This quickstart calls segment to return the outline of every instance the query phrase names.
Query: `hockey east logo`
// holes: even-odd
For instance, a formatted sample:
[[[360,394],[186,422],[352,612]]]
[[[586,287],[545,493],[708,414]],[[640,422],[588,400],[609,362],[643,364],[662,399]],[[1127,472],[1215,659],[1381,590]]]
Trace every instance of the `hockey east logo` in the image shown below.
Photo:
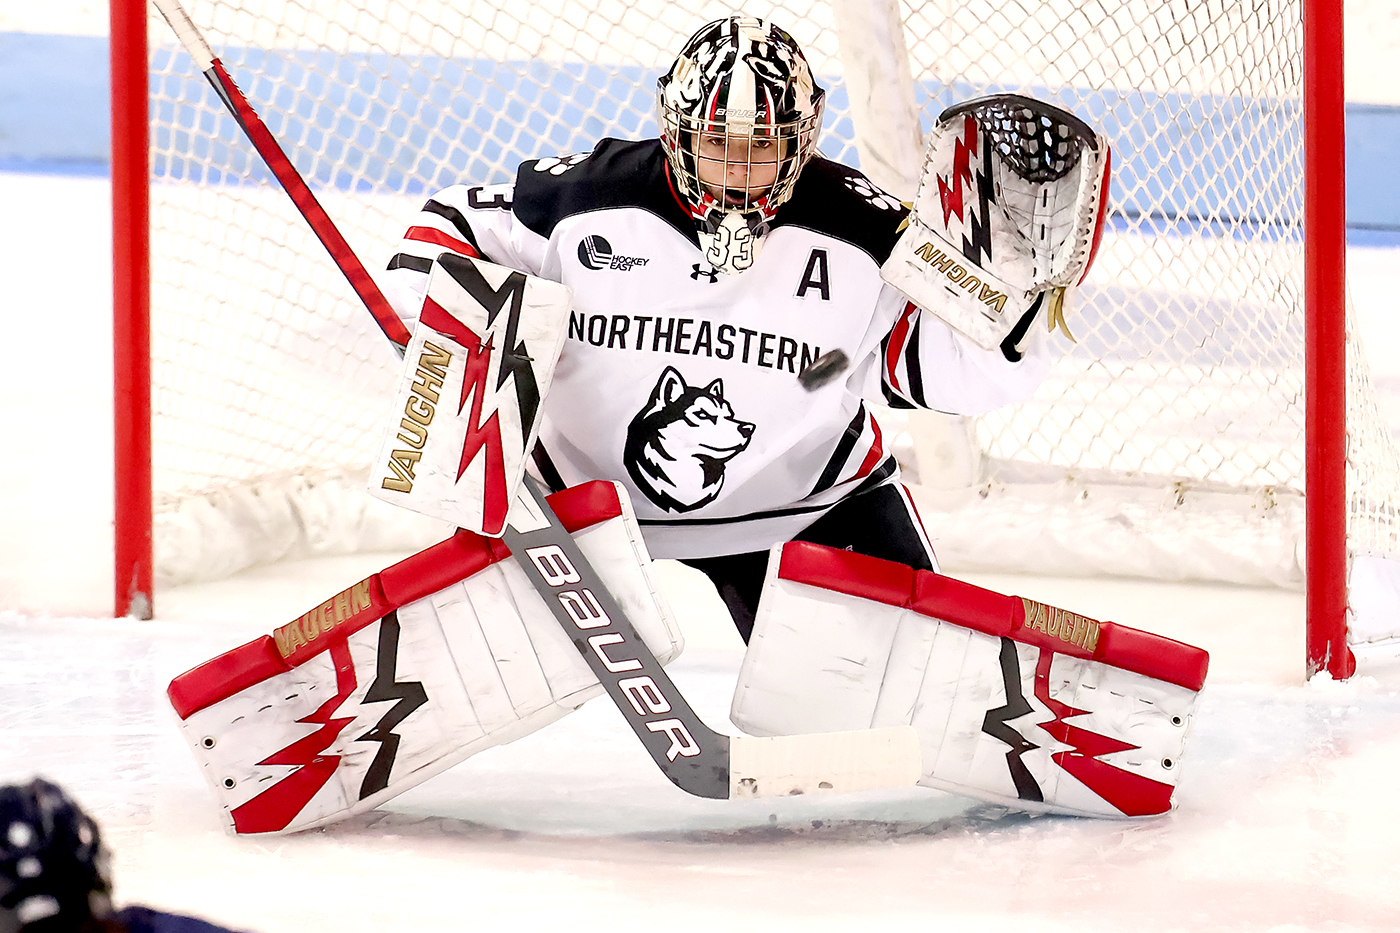
[[[585,268],[595,271],[606,269],[625,272],[639,266],[644,266],[649,262],[648,258],[619,255],[615,254],[609,241],[600,235],[589,235],[580,241],[577,251],[579,261]]]
[[[700,508],[717,499],[722,488],[728,462],[748,447],[756,425],[736,418],[730,404],[724,399],[722,380],[716,379],[703,388],[688,385],[681,373],[669,365],[662,373],[647,402],[629,424],[624,450],[624,463],[632,479],[647,498],[665,511],[684,512]]]

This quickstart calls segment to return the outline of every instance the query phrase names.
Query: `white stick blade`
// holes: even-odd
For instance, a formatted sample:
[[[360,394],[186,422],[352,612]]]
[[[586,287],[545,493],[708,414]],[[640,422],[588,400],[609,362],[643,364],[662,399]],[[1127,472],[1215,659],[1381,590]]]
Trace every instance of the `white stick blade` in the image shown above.
[[[818,793],[843,793],[914,785],[922,773],[922,758],[917,735],[911,726],[815,734],[763,737],[741,736],[731,737],[730,762],[730,798],[789,796]]]

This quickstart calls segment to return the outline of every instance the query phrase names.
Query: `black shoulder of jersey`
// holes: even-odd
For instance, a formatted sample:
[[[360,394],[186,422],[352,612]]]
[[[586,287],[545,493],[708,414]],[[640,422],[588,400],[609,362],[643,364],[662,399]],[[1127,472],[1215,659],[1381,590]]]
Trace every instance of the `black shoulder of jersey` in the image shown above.
[[[519,168],[513,195],[513,212],[522,223],[547,239],[557,224],[565,218],[576,214],[613,208],[632,207],[650,211],[665,220],[691,239],[698,242],[693,224],[674,196],[667,176],[666,159],[659,140],[627,141],[605,138],[590,153],[523,162]]]
[[[858,171],[842,164],[817,156],[805,167],[789,201],[780,208],[773,226],[796,225],[851,243],[867,252],[880,264],[887,259],[897,240],[908,211],[895,196],[884,191]]]

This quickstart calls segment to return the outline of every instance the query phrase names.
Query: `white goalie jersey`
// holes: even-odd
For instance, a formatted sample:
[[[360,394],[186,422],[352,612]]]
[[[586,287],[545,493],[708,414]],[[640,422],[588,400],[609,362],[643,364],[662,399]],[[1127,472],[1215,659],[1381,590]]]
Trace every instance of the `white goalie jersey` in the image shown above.
[[[608,478],[625,484],[653,557],[695,558],[763,550],[795,535],[841,499],[897,479],[898,466],[868,402],[972,415],[1021,400],[1035,390],[1048,368],[1048,347],[1039,327],[1014,363],[999,349],[985,350],[918,308],[880,278],[880,268],[897,240],[907,210],[854,170],[817,157],[804,169],[791,199],[780,208],[752,266],[738,275],[724,275],[707,262],[692,221],[671,187],[660,142],[603,140],[592,153],[525,162],[513,185],[450,187],[429,200],[389,264],[386,293],[407,322],[418,320],[432,260],[446,251],[477,257],[564,284],[573,291],[573,307],[539,434],[547,481],[558,486]],[[808,392],[796,378],[807,364],[838,348],[852,361],[843,377]]]

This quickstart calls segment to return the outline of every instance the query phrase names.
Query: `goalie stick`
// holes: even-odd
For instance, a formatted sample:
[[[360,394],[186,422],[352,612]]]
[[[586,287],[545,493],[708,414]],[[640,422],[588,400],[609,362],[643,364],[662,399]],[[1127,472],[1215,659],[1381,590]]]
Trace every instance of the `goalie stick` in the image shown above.
[[[782,796],[815,792],[847,792],[915,784],[923,770],[917,736],[910,726],[844,732],[765,737],[723,735],[705,725],[665,673],[528,475],[503,540],[662,772],[680,789],[697,796],[716,798]],[[410,338],[408,330],[178,1],[152,0],[198,68],[205,75],[401,356]]]
[[[257,113],[237,86],[178,0],[152,0],[200,71],[204,75],[328,251],[381,329],[401,356],[410,338],[408,330]]]

